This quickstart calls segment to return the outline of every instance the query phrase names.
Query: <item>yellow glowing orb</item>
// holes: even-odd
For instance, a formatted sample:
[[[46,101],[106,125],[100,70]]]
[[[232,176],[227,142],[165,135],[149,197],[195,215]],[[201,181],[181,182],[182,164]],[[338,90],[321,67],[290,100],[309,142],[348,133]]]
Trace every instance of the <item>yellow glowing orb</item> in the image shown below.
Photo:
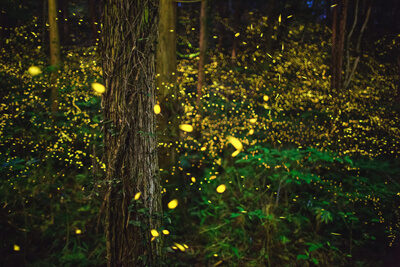
[[[135,194],[134,199],[134,200],[138,200],[140,198],[141,194],[141,192],[139,192]]]
[[[183,131],[188,132],[192,132],[193,130],[193,126],[188,124],[182,124],[178,126],[180,127],[179,128]]]
[[[92,83],[91,85],[94,90],[98,93],[101,94],[105,92],[105,86],[99,83]]]
[[[226,185],[223,184],[219,185],[216,189],[216,190],[218,193],[222,193],[225,192],[226,188]]]
[[[32,66],[30,67],[29,67],[28,71],[30,75],[35,76],[40,74],[41,72],[40,68],[36,66]]]
[[[170,209],[174,209],[176,208],[178,204],[178,200],[176,199],[174,199],[168,203],[168,208]]]
[[[161,111],[160,105],[156,104],[154,107],[154,112],[155,114],[159,114]]]
[[[154,237],[158,237],[159,235],[158,231],[154,229],[151,230],[151,235]]]

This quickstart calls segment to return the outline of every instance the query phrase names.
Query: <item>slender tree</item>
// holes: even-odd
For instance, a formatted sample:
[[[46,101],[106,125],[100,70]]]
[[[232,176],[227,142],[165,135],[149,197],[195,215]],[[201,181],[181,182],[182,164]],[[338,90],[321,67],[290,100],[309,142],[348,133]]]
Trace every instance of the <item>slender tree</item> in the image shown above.
[[[277,13],[276,4],[276,0],[269,0],[268,3],[267,17],[268,19],[267,24],[266,37],[266,51],[271,54],[273,49],[274,40],[273,37],[274,31],[274,27],[276,24],[276,20],[278,16]]]
[[[347,14],[348,0],[337,0],[334,7],[333,15],[332,38],[332,65],[331,84],[331,88],[334,96],[340,98],[339,94],[342,87],[342,77],[343,59],[343,55],[345,38],[346,26]]]
[[[155,65],[156,43],[158,35],[158,0],[106,0],[104,4],[102,37],[103,65],[103,71],[106,90],[103,96],[104,120],[108,122],[104,126],[104,136],[107,192],[105,197],[107,205],[106,210],[105,229],[107,240],[107,256],[108,266],[156,266],[160,265],[161,249],[161,238],[153,239],[151,233],[152,229],[159,229],[161,222],[162,214],[160,184],[158,173],[157,142],[155,131],[155,114],[153,110],[155,103]]]
[[[56,85],[57,73],[61,66],[62,62],[61,58],[60,37],[58,23],[58,19],[57,14],[58,16],[57,1],[55,0],[48,0],[48,6],[49,28],[50,50],[50,63],[53,67],[52,82],[51,96],[52,104],[52,111],[53,115],[58,111],[59,103],[59,95],[58,88]]]
[[[159,27],[159,36],[157,48],[157,65],[156,63],[158,97],[157,98],[161,107],[161,114],[158,118],[158,126],[157,130],[161,132],[160,141],[165,145],[159,149],[160,157],[168,160],[160,161],[160,168],[167,170],[176,164],[175,145],[178,138],[178,113],[179,115],[178,90],[176,84],[177,61],[176,56],[177,54],[176,39],[177,4],[174,0],[161,0],[159,10],[160,10]]]
[[[0,50],[2,49],[3,39],[3,26],[4,28],[3,23],[3,3],[0,3]]]
[[[362,25],[354,49],[354,55],[355,57],[351,65],[350,52],[350,46],[351,38],[355,30],[359,15],[358,16],[359,6],[359,0],[356,0],[355,4],[354,13],[354,19],[353,24],[347,36],[345,51],[346,53],[346,61],[345,76],[343,84],[343,89],[347,89],[355,73],[355,71],[359,62],[361,54],[360,47],[363,34],[365,30],[367,24],[369,20],[372,7],[372,2],[369,2],[367,11],[366,12],[363,24]]]
[[[94,43],[98,42],[99,34],[98,35],[97,21],[96,8],[94,0],[89,0],[89,11],[91,20],[91,24],[93,43]]]
[[[243,6],[241,1],[236,1],[234,8],[233,19],[233,28],[234,32],[233,33],[234,35],[232,43],[231,60],[232,65],[236,64],[237,58],[237,53],[239,40],[240,39],[236,38],[236,32],[237,34],[239,30],[240,18],[242,16],[243,12]]]
[[[69,44],[70,40],[70,30],[69,23],[68,18],[69,20],[68,4],[68,0],[61,0],[60,2],[62,14],[62,21],[60,27],[62,24],[62,41],[63,45],[65,45]]]
[[[199,59],[198,72],[197,95],[197,104],[199,104],[202,96],[202,87],[204,86],[205,82],[205,65],[206,61],[207,43],[207,10],[208,0],[202,0],[201,4],[200,19],[200,39],[199,43],[200,51]]]

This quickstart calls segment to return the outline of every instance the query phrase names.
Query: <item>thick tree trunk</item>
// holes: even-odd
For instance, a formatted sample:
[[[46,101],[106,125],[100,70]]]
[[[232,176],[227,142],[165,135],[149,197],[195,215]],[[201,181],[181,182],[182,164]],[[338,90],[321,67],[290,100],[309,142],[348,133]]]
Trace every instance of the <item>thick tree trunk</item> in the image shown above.
[[[159,148],[160,158],[165,159],[160,162],[160,168],[166,170],[173,168],[176,164],[177,159],[175,151],[176,142],[178,138],[179,125],[178,114],[180,114],[180,107],[178,97],[178,90],[176,86],[176,80],[177,62],[176,57],[177,53],[176,42],[177,3],[172,0],[160,0],[160,7],[159,38],[157,48],[157,69],[156,67],[157,79],[158,99],[161,109],[161,115],[157,116],[158,120],[158,132],[161,132],[160,141],[164,146]]]
[[[53,115],[58,112],[59,102],[59,94],[57,84],[56,86],[57,75],[62,63],[61,58],[60,38],[57,14],[58,16],[57,1],[55,0],[48,0],[48,6],[49,28],[50,50],[50,63],[54,69],[53,71],[52,78],[51,101],[52,99],[52,111]]]
[[[158,173],[157,141],[155,129],[155,115],[153,110],[156,96],[155,77],[155,59],[156,43],[158,35],[158,0],[143,0],[139,1],[129,0],[106,0],[104,5],[102,39],[103,49],[103,68],[106,91],[103,96],[104,120],[108,122],[104,126],[104,136],[107,192],[105,197],[107,205],[105,228],[107,240],[107,256],[108,266],[160,266],[162,241],[161,236],[152,241],[151,229],[159,230],[161,224],[162,214],[160,184]],[[140,201],[134,200],[136,193],[141,193]]]
[[[205,65],[206,61],[207,43],[207,8],[208,0],[202,0],[201,4],[200,19],[200,40],[199,44],[200,48],[199,62],[198,69],[198,73],[197,94],[197,104],[200,104],[200,100],[202,96],[202,87],[204,86],[205,82]]]

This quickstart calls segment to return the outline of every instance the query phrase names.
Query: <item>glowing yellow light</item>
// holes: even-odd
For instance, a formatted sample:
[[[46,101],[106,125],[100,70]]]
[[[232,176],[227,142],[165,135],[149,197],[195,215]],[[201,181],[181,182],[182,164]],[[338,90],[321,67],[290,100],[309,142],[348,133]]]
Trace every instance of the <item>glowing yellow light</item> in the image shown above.
[[[200,147],[202,148],[199,150],[204,151],[206,150],[206,147]]]
[[[256,124],[257,119],[256,118],[252,118],[251,120],[250,118],[250,123],[254,124],[255,122]]]
[[[168,208],[170,209],[174,209],[176,208],[178,204],[178,200],[176,199],[174,199],[168,203]]]
[[[169,235],[171,233],[167,230],[164,230],[162,231],[164,235]]]
[[[278,22],[281,23],[281,13],[278,18]]]
[[[240,153],[243,147],[242,143],[236,138],[231,136],[227,136],[228,143],[231,143],[236,149],[236,151],[232,153],[232,157],[234,157]]]
[[[222,193],[225,192],[226,188],[227,187],[223,184],[219,185],[216,189],[216,190],[218,193]]]
[[[151,230],[151,235],[154,237],[158,237],[159,235],[158,231],[154,229]]]
[[[174,242],[174,244],[179,250],[184,251],[185,251],[185,247],[178,243]]]
[[[81,234],[83,232],[79,229],[75,229],[77,230],[75,231],[77,235]]]
[[[191,180],[193,183],[196,182],[196,178],[195,177],[191,177]]]
[[[15,244],[14,247],[14,251],[20,251],[20,247],[19,246]]]
[[[182,131],[191,132],[193,131],[193,126],[188,124],[183,124],[179,125],[179,127]]]
[[[32,66],[30,67],[29,67],[28,71],[30,75],[35,76],[40,74],[41,72],[40,68],[36,66]]]
[[[265,95],[264,94],[263,99],[264,101],[268,101],[269,100],[269,96]]]
[[[235,34],[235,37],[237,37],[241,34],[239,32]]]
[[[139,192],[135,194],[134,199],[134,200],[138,200],[140,198],[141,194],[141,192]]]
[[[159,105],[157,103],[154,107],[154,112],[155,114],[159,114],[161,111],[161,109]]]
[[[98,93],[101,94],[105,92],[105,86],[99,83],[92,83],[91,85],[94,90]]]
[[[253,135],[254,133],[254,129],[250,129],[249,134],[249,135]]]

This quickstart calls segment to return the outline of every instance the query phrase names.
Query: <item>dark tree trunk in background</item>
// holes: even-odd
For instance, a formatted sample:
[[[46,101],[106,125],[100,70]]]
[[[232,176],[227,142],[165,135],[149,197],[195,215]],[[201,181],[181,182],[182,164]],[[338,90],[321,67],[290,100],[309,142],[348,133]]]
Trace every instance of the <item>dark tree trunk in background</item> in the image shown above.
[[[331,0],[326,0],[325,3],[325,12],[326,20],[326,24],[329,28],[332,24],[332,16],[331,7],[332,3],[331,5]]]
[[[98,27],[97,28],[98,23],[96,11],[95,1],[93,0],[89,0],[89,9],[91,21],[91,26],[92,32],[93,44],[98,43],[99,40]]]
[[[48,3],[49,32],[50,46],[50,63],[53,68],[52,79],[51,98],[52,108],[51,108],[53,115],[58,112],[59,104],[59,94],[57,85],[57,81],[58,71],[60,68],[62,63],[61,59],[60,38],[57,15],[58,15],[57,0],[49,0]]]
[[[110,122],[104,125],[104,136],[107,192],[105,198],[107,204],[106,211],[105,229],[107,240],[107,256],[108,266],[159,266],[161,262],[161,252],[162,242],[152,241],[151,229],[160,229],[162,214],[160,184],[158,170],[157,141],[155,127],[155,114],[153,110],[156,102],[155,67],[156,44],[158,35],[158,10],[159,0],[106,0],[104,4],[102,37],[103,68],[106,91],[103,96],[104,120]],[[140,202],[134,200],[134,195],[141,192]]]
[[[367,10],[365,10],[364,14],[364,20],[362,25],[353,50],[354,59],[351,63],[350,54],[350,46],[351,38],[355,30],[359,17],[359,0],[356,0],[354,9],[354,19],[352,27],[351,27],[348,35],[347,36],[345,53],[346,51],[346,60],[345,75],[343,83],[343,90],[347,89],[353,77],[358,64],[360,59],[361,54],[360,47],[363,34],[365,30],[367,24],[369,20],[372,7],[372,2],[369,1]]]
[[[340,100],[340,93],[342,86],[342,78],[343,56],[344,46],[346,26],[348,0],[337,0],[336,3],[337,5],[333,7],[333,15],[332,38],[332,64],[331,85],[331,89],[334,97],[338,97]]]
[[[178,116],[180,113],[180,106],[178,97],[179,91],[176,85],[177,59],[176,60],[177,50],[176,36],[177,10],[177,3],[172,0],[160,0],[160,7],[159,38],[157,48],[157,68],[156,66],[157,79],[156,77],[158,91],[157,96],[161,109],[161,114],[157,116],[158,122],[157,131],[161,132],[160,141],[164,146],[159,147],[159,155],[163,160],[160,161],[160,169],[167,170],[172,173],[171,169],[177,164],[176,150],[176,141],[178,140],[179,126]]]
[[[222,51],[223,47],[223,40],[225,36],[225,29],[224,20],[226,17],[227,10],[224,2],[221,3],[220,1],[216,3],[218,12],[222,22],[218,23],[218,47],[219,51]]]
[[[231,64],[235,64],[237,60],[237,52],[239,39],[236,37],[235,36],[236,33],[238,33],[239,29],[240,20],[241,16],[243,13],[243,7],[241,3],[243,2],[239,1],[236,1],[235,4],[234,9],[233,20],[232,24],[233,24],[234,35],[232,43],[231,60]]]
[[[176,79],[176,66],[177,62],[176,57],[177,52],[176,45],[176,23],[177,19],[176,8],[177,3],[172,0],[160,0],[160,11],[159,34],[157,50],[157,86],[159,91],[159,95],[164,98],[173,94],[177,94],[175,87]]]
[[[266,41],[266,50],[270,55],[272,52],[274,40],[273,35],[274,31],[274,27],[276,23],[277,18],[276,9],[276,0],[270,0],[267,6],[267,18],[268,18],[267,22],[266,37],[265,35]]]
[[[205,82],[205,66],[206,62],[207,42],[207,8],[208,0],[202,0],[201,4],[200,19],[200,39],[199,43],[200,49],[199,61],[198,70],[198,74],[197,95],[197,104],[199,104],[202,96],[202,87],[204,86]]]
[[[61,0],[60,2],[60,6],[62,17],[62,19],[58,19],[63,21],[61,23],[62,27],[62,38],[64,46],[69,44],[70,36],[69,23],[68,18],[69,20],[68,5],[68,0]]]
[[[1,5],[3,5],[0,1],[0,50],[2,49],[3,39],[4,39],[3,34],[4,36],[3,29],[3,19],[2,21],[3,13],[3,6]]]

